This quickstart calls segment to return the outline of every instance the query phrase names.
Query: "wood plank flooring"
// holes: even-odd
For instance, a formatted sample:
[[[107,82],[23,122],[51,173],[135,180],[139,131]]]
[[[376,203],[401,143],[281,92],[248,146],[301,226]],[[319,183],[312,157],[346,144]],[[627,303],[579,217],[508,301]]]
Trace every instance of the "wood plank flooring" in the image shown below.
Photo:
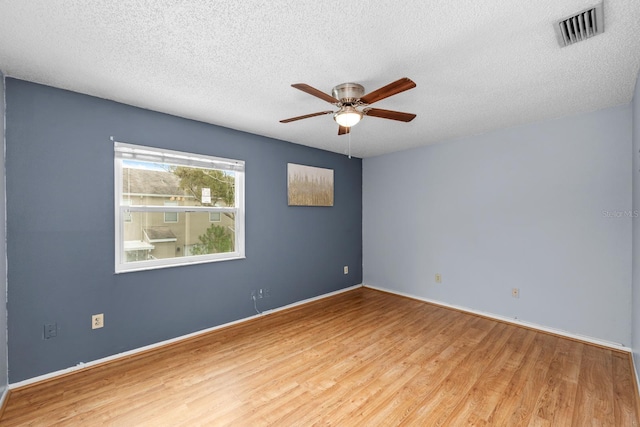
[[[269,425],[282,426],[331,425],[348,426],[406,425],[411,426],[638,426],[637,400],[629,358],[627,354],[368,289],[362,288],[221,330],[132,357],[12,391],[0,426],[218,426],[222,425],[255,426]]]

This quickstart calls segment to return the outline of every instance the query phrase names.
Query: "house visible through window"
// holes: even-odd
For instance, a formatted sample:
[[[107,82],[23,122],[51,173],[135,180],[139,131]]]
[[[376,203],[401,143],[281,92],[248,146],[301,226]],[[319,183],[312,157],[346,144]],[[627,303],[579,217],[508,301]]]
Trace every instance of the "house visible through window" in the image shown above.
[[[133,145],[115,142],[115,164],[116,272],[121,272],[242,258],[244,257],[244,161],[233,160]]]

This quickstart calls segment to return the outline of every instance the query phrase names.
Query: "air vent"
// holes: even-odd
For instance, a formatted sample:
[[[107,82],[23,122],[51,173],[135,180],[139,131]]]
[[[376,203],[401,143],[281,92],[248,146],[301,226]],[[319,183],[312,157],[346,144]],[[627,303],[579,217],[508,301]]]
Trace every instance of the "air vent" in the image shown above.
[[[587,39],[603,32],[604,30],[604,24],[603,5],[601,4],[559,21],[555,27],[561,47],[568,46]]]

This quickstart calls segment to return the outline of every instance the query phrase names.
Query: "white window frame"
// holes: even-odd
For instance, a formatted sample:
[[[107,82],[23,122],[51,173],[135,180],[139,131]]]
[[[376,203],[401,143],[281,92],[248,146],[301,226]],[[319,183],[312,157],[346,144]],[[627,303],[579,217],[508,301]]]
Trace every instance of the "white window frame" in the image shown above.
[[[114,141],[114,174],[115,236],[115,272],[119,273],[154,269],[239,259],[245,258],[245,232],[244,161],[142,146]],[[194,255],[171,258],[126,262],[126,257],[124,249],[124,220],[130,212],[175,212],[179,213],[196,212],[206,212],[233,213],[235,217],[235,250],[231,252],[201,255]],[[122,203],[123,194],[122,163],[124,159],[168,164],[178,166],[184,166],[233,171],[235,176],[235,206],[218,207],[214,206],[167,206],[129,205]]]

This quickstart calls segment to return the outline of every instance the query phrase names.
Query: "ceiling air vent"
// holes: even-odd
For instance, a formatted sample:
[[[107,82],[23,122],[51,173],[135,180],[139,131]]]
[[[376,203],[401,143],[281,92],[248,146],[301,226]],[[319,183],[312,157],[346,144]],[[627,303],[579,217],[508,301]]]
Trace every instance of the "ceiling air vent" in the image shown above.
[[[558,22],[555,26],[561,48],[587,39],[604,31],[604,22],[603,7],[602,3],[598,5],[566,18]]]

